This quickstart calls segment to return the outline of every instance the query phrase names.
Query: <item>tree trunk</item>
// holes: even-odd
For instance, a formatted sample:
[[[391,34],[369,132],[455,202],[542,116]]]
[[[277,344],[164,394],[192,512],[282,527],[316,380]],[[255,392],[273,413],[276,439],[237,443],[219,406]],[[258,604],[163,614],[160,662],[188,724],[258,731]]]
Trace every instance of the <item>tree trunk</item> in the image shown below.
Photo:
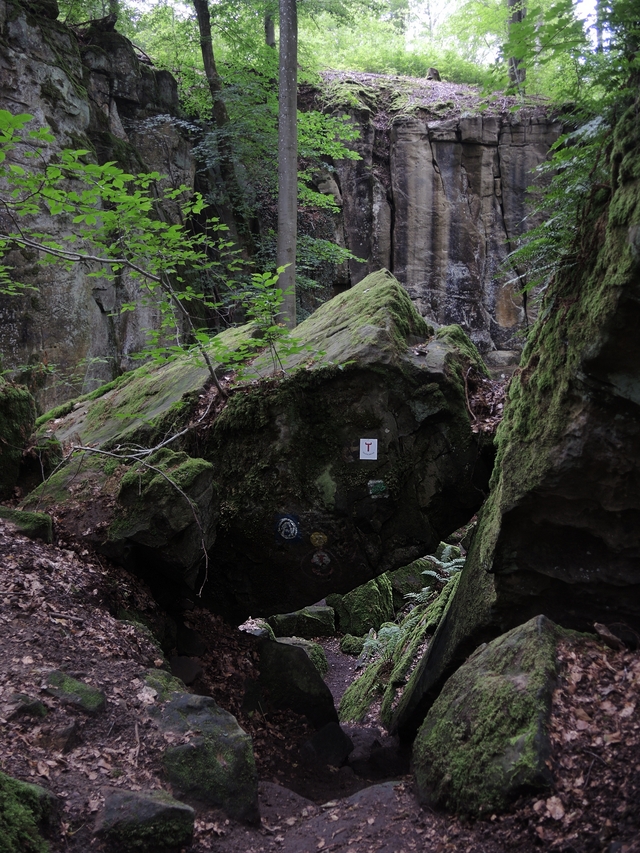
[[[264,23],[265,39],[266,45],[272,48],[276,48],[275,29],[274,21],[270,12],[266,11],[264,18]]]
[[[278,155],[278,214],[277,267],[287,267],[280,277],[278,287],[283,293],[282,313],[279,319],[290,328],[295,328],[296,322],[295,272],[297,231],[297,11],[296,0],[280,0],[279,96]]]
[[[251,245],[251,235],[242,213],[243,193],[237,178],[234,161],[232,143],[228,133],[229,118],[222,95],[223,84],[217,70],[212,45],[211,23],[208,0],[192,0],[197,18],[204,69],[212,100],[212,116],[218,131],[218,146],[220,174],[228,195],[228,211],[222,212],[222,219],[229,229],[231,239],[238,245],[250,251]]]
[[[524,92],[524,87],[526,76],[526,68],[521,64],[521,60],[515,57],[508,57],[508,69],[510,84],[520,92]],[[507,0],[507,5],[510,13],[508,23],[509,27],[522,21],[526,15],[526,9],[524,5],[524,0]]]

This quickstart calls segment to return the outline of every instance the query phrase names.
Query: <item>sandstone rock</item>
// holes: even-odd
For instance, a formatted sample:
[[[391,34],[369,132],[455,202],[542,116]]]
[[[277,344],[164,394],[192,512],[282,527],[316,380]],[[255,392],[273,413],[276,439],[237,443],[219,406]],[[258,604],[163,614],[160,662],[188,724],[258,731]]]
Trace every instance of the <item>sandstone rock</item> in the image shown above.
[[[195,813],[191,807],[174,799],[164,791],[141,792],[115,791],[106,795],[104,808],[96,823],[96,834],[102,837],[122,851],[139,851],[139,853],[168,853],[189,845],[193,836]]]
[[[276,642],[265,641],[260,645],[260,686],[265,691],[268,703],[276,708],[286,708],[306,716],[313,725],[318,729],[331,722],[337,722],[338,718],[331,693],[318,671],[306,653],[301,648]]]
[[[13,489],[17,482],[24,449],[33,430],[35,421],[35,403],[28,389],[8,382],[0,376],[0,500],[12,496]]]
[[[335,612],[332,607],[321,605],[312,605],[297,611],[284,614],[279,614],[269,617],[267,621],[276,637],[298,636],[304,638],[309,638],[323,636],[333,636],[335,632]]]
[[[327,597],[327,603],[333,607],[336,613],[338,629],[344,633],[349,633],[356,636],[363,636],[372,628],[376,630],[385,622],[392,620],[394,615],[392,589],[390,581],[386,575],[382,575],[351,591],[343,596],[333,594]]]
[[[24,715],[38,718],[42,718],[46,716],[48,712],[48,708],[43,703],[36,699],[25,694],[17,693],[10,696],[8,701],[9,709],[8,719],[15,717]]]
[[[637,633],[640,629],[640,499],[637,484],[640,478],[640,430],[638,382],[640,351],[636,329],[640,319],[639,258],[635,220],[640,183],[631,167],[635,155],[628,154],[630,167],[619,173],[614,155],[612,162],[613,197],[597,212],[603,225],[599,240],[588,239],[592,254],[588,261],[559,275],[524,352],[521,370],[512,382],[498,439],[498,458],[490,496],[482,511],[458,589],[426,655],[414,673],[415,685],[411,702],[406,691],[393,724],[405,737],[412,737],[446,679],[479,644],[514,626],[515,622],[541,612],[563,626],[589,631],[594,622],[624,621]],[[640,135],[640,123],[633,106],[621,119],[615,134],[615,151],[635,152]],[[566,299],[567,311],[554,309]]]
[[[323,679],[327,673],[329,668],[325,652],[321,645],[304,638],[296,637],[280,637],[275,641],[283,644],[297,647],[302,649],[307,655]]]
[[[218,512],[212,465],[204,460],[191,458],[185,453],[177,453],[165,448],[122,478],[117,496],[116,514],[109,528],[109,539],[107,549],[126,563],[153,565],[153,571],[175,575],[177,570],[187,587],[194,589],[199,570],[205,558],[205,553],[214,543]]]
[[[490,813],[503,807],[521,793],[550,786],[552,778],[546,763],[551,751],[546,728],[550,714],[556,671],[556,645],[563,632],[541,615],[482,647],[449,679],[424,720],[414,743],[412,763],[420,801],[429,806],[445,807],[460,813],[475,815]]]
[[[53,542],[53,528],[51,516],[45,513],[23,511],[10,509],[6,507],[0,507],[0,518],[11,523],[18,532],[32,539],[39,539],[49,544]]]
[[[63,148],[95,150],[98,162],[117,161],[134,174],[147,170],[171,175],[177,184],[193,186],[195,167],[187,134],[166,116],[179,114],[177,84],[170,74],[139,63],[129,40],[98,25],[85,29],[81,45],[75,32],[57,19],[55,0],[26,3],[8,0],[0,69],[0,108],[27,113],[35,116],[31,128],[50,127],[56,136],[47,153],[55,156]],[[15,269],[15,279],[37,288],[37,299],[28,292],[19,297],[0,297],[0,349],[8,366],[21,371],[43,407],[50,407],[70,397],[70,387],[88,391],[136,365],[130,355],[143,348],[148,329],[158,328],[160,314],[153,300],[143,300],[139,284],[126,275],[118,282],[90,276],[84,265],[51,268],[39,265],[33,251],[11,251],[9,260]],[[64,240],[74,226],[67,218],[39,216],[37,228],[55,240]],[[120,305],[131,298],[139,304],[134,316],[119,313]],[[56,364],[56,374],[64,381],[51,383],[46,364]]]
[[[287,612],[336,592],[345,592],[430,550],[474,513],[487,481],[491,452],[471,431],[462,376],[471,364],[483,371],[477,352],[458,326],[440,330],[434,339],[403,290],[387,271],[381,271],[325,305],[295,330],[302,350],[282,357],[286,379],[249,385],[232,394],[225,408],[200,436],[187,432],[172,452],[161,450],[157,467],[184,474],[200,516],[199,526],[188,503],[175,496],[165,478],[140,466],[124,476],[112,460],[85,457],[80,465],[72,461],[27,499],[24,506],[67,506],[64,523],[69,529],[111,552],[144,577],[167,607],[199,590],[204,576],[201,534],[211,557],[202,602],[233,619]],[[106,447],[153,442],[187,425],[208,373],[185,357],[163,367],[147,366],[78,401],[72,411],[45,424],[63,442],[74,436],[86,446]],[[219,337],[222,345],[237,346],[249,330],[231,330]],[[274,370],[267,354],[251,364],[256,375],[269,376]],[[360,441],[378,449],[361,457]],[[299,636],[305,633],[297,627],[282,632]],[[74,495],[66,494],[73,479]],[[181,523],[172,529],[174,515]]]
[[[443,119],[401,115],[393,120],[390,145],[386,144],[375,122],[375,92],[365,109],[344,108],[360,131],[360,137],[353,146],[363,159],[337,163],[343,206],[341,220],[345,245],[367,263],[350,262],[350,281],[356,283],[378,266],[388,266],[407,289],[418,310],[428,321],[440,324],[460,323],[484,355],[496,350],[507,353],[520,348],[514,335],[526,322],[523,302],[513,285],[507,285],[499,267],[507,255],[509,243],[533,223],[527,203],[527,188],[532,182],[532,170],[546,159],[550,147],[562,132],[562,124],[551,116],[540,116],[520,109],[517,114],[452,115]],[[507,354],[496,356],[496,367],[514,360]],[[385,174],[386,187],[381,186],[380,175]]]
[[[327,724],[319,730],[308,740],[302,746],[300,751],[302,759],[309,764],[317,763],[340,767],[345,763],[354,748],[354,744],[338,723],[333,722]]]
[[[45,690],[48,694],[54,696],[64,703],[68,704],[88,713],[94,714],[103,710],[106,703],[106,697],[101,691],[94,687],[72,677],[61,671],[53,671],[48,674]]]
[[[196,801],[222,808],[230,817],[248,823],[259,822],[257,776],[250,737],[242,730],[233,716],[217,706],[212,698],[187,694],[177,694],[161,708],[153,708],[152,712],[162,729],[183,735],[189,731],[199,733],[190,738],[188,742],[165,750],[162,761],[168,777],[175,791]]]

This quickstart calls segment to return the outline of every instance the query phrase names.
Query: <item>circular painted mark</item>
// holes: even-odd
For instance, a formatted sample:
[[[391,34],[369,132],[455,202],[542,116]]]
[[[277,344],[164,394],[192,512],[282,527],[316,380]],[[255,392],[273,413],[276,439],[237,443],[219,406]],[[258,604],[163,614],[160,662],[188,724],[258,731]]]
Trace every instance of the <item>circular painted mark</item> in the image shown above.
[[[290,516],[282,516],[277,523],[277,532],[281,538],[287,541],[295,540],[299,534],[299,530],[297,522]]]
[[[311,534],[310,539],[312,545],[316,548],[321,548],[325,545],[327,541],[327,537],[324,533],[316,531]]]
[[[330,568],[331,558],[327,552],[320,549],[311,556],[311,565],[313,573],[322,577],[327,577],[332,573],[332,569]]]

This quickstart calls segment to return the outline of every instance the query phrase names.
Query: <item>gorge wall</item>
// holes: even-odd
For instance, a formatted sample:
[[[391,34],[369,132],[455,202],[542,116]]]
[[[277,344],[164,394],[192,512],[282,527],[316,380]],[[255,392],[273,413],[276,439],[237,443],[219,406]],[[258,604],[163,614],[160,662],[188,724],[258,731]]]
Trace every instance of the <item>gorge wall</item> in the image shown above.
[[[494,368],[516,362],[520,347],[516,334],[527,320],[522,300],[500,266],[524,225],[527,186],[532,182],[532,169],[546,158],[549,148],[561,131],[561,125],[541,109],[513,113],[508,98],[481,108],[477,93],[467,87],[432,81],[411,81],[411,93],[397,94],[408,81],[356,74],[347,81],[349,99],[342,94],[322,107],[348,113],[361,131],[355,146],[362,159],[340,162],[319,183],[319,188],[334,194],[341,210],[332,218],[336,241],[359,257],[329,274],[337,290],[351,286],[379,267],[388,267],[406,288],[422,315],[435,324],[460,323]],[[75,31],[56,20],[56,0],[0,0],[0,109],[34,115],[33,127],[50,126],[56,138],[47,155],[66,147],[92,149],[100,162],[115,160],[134,172],[158,170],[172,186],[195,186],[196,170],[190,138],[181,117],[176,82],[169,73],[151,67],[106,20]],[[88,268],[39,265],[35,254],[23,250],[10,253],[16,279],[37,288],[20,297],[0,297],[0,350],[3,367],[18,370],[18,377],[29,384],[43,409],[95,388],[133,366],[132,356],[144,346],[145,330],[158,328],[158,309],[126,274],[110,280],[92,277]],[[72,231],[72,222],[41,216],[40,229],[59,238]],[[137,302],[138,311],[119,313],[121,304]]]
[[[346,246],[366,263],[350,262],[350,284],[379,267],[387,267],[406,288],[421,314],[435,324],[459,323],[494,367],[516,359],[522,344],[516,334],[528,321],[515,270],[500,269],[516,240],[532,222],[527,203],[527,189],[537,181],[533,170],[546,160],[550,148],[562,131],[562,123],[541,109],[510,111],[510,99],[482,106],[476,93],[470,102],[471,88],[433,81],[416,81],[403,111],[395,115],[381,111],[374,98],[362,96],[364,82],[380,87],[375,75],[359,75],[361,104],[348,112],[361,131],[357,148],[362,160],[338,163],[337,176],[344,209],[339,227]]]

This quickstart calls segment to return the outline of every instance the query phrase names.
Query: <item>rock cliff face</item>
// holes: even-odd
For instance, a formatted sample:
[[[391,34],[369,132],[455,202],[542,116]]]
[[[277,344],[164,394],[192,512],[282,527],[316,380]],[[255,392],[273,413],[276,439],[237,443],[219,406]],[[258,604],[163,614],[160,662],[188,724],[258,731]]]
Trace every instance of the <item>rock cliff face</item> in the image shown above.
[[[371,98],[349,113],[361,132],[356,147],[363,159],[339,163],[337,173],[343,204],[340,225],[345,245],[365,263],[350,262],[350,284],[355,283],[371,271],[383,267],[389,269],[407,289],[418,310],[428,321],[440,324],[459,323],[484,355],[499,351],[493,358],[496,366],[509,359],[508,352],[522,349],[515,335],[528,320],[518,286],[508,282],[517,275],[499,270],[515,239],[528,227],[527,190],[535,181],[533,170],[546,159],[549,149],[563,130],[560,122],[540,111],[497,111],[491,107],[479,115],[477,95],[473,114],[454,104],[469,89],[432,81],[421,81],[424,87],[410,114],[385,115]]]
[[[0,0],[0,109],[34,115],[33,128],[49,126],[57,138],[48,153],[53,155],[64,147],[92,149],[99,161],[117,160],[136,172],[156,170],[169,177],[170,183],[193,185],[195,169],[189,141],[169,118],[179,112],[176,82],[168,72],[155,70],[139,61],[130,42],[106,26],[92,25],[79,36],[57,20],[56,3],[35,2],[22,5],[12,0]],[[133,365],[129,357],[144,345],[144,329],[158,327],[157,309],[143,302],[138,286],[124,275],[112,282],[87,276],[90,271],[79,264],[68,270],[60,266],[37,266],[34,253],[13,251],[9,259],[15,269],[15,279],[39,288],[22,298],[0,298],[0,351],[8,366],[30,365],[29,381],[44,408],[108,381]],[[57,216],[57,222],[42,217],[39,224],[44,232],[60,238],[71,230],[71,223]],[[133,300],[140,305],[138,311],[117,316],[118,306]]]

